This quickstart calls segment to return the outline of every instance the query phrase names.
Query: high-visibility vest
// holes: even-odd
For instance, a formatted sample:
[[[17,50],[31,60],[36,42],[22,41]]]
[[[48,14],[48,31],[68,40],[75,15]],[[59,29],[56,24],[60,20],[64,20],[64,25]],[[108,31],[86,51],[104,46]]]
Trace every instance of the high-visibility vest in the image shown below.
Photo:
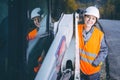
[[[37,29],[36,28],[30,32],[29,33],[27,37],[28,40],[31,40],[35,38],[37,34]]]
[[[78,30],[79,42],[80,56],[80,69],[84,74],[89,75],[96,73],[100,71],[100,66],[99,65],[96,67],[92,66],[92,63],[98,55],[100,50],[101,42],[104,34],[102,34],[104,33],[97,28],[95,26],[91,36],[89,40],[84,44],[84,39],[82,34],[84,25],[83,24],[79,24],[78,26]]]

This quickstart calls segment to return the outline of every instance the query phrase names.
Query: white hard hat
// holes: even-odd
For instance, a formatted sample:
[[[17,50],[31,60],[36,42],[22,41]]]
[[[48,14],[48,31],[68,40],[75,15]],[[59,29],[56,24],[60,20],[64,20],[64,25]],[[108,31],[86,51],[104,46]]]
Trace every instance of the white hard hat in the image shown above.
[[[41,9],[40,8],[36,8],[32,10],[31,15],[31,19],[33,19],[35,17],[40,16],[40,13]]]
[[[85,11],[84,15],[92,15],[98,18],[97,19],[101,18],[100,17],[100,14],[98,8],[94,6],[89,6],[91,7],[88,7]]]

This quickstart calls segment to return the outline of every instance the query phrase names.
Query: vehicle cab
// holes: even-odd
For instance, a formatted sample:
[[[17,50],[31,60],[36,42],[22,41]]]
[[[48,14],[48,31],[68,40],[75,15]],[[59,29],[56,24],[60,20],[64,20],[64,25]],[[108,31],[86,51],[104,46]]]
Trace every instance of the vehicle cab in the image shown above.
[[[8,28],[9,32],[8,51],[9,52],[8,59],[8,72],[11,79],[13,79],[18,80],[18,78],[18,76],[20,80],[46,80],[55,80],[59,78],[60,79],[58,74],[64,72],[64,71],[69,68],[66,68],[67,64],[71,64],[72,68],[71,72],[73,73],[76,65],[75,64],[76,42],[75,44],[76,40],[74,35],[78,33],[75,33],[75,26],[77,26],[77,17],[78,16],[73,13],[69,14],[64,14],[65,8],[65,2],[60,0],[59,1],[53,0],[28,0],[30,1],[24,0],[12,0],[10,1],[9,2],[9,25],[10,27]],[[35,24],[34,26],[32,19],[31,21],[31,14],[32,10],[37,7],[40,8],[42,13],[42,18],[40,21],[41,26],[40,28],[42,33],[38,34],[36,38],[32,40],[27,40],[26,36],[27,36],[29,32],[35,28]],[[37,67],[38,65],[39,67],[37,72],[34,72],[34,67]],[[39,60],[42,55],[42,62],[40,62],[41,66],[39,66],[39,62]],[[14,74],[9,74],[12,72]],[[17,77],[13,77],[16,75]]]

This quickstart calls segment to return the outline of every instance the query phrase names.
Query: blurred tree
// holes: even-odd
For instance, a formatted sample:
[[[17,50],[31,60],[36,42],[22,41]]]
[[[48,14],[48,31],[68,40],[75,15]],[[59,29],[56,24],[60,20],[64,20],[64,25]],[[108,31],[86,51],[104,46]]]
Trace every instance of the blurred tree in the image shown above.
[[[112,17],[113,15],[114,17],[115,8],[114,4],[114,0],[107,0],[107,2],[103,7],[103,11],[104,9],[103,13],[100,14],[104,16],[101,17],[111,19]]]
[[[115,11],[114,12],[115,19],[120,19],[120,9],[119,11],[120,7],[120,0],[114,0]]]
[[[66,13],[72,13],[79,8],[84,9],[89,6],[94,6],[95,4],[98,8],[99,7],[100,12],[101,16],[101,18],[112,19],[120,19],[120,9],[119,11],[120,8],[119,3],[120,5],[120,0],[53,0],[54,4],[52,8],[53,8],[52,11],[53,14],[51,15],[57,16],[54,18],[58,19],[59,19],[59,18],[63,12]]]
[[[65,13],[72,13],[73,12],[79,8],[79,3],[76,2],[76,0],[65,0],[66,8]]]
[[[119,4],[120,6],[120,0],[107,0],[106,4],[104,4],[100,10],[101,14],[102,19],[103,18],[112,19],[120,19],[120,9],[119,11],[120,7]]]

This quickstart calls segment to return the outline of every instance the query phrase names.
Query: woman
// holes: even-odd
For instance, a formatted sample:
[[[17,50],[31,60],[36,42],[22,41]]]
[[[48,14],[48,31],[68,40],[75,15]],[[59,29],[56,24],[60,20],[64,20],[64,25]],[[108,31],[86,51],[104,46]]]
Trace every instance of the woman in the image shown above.
[[[35,77],[40,68],[45,57],[50,46],[52,42],[52,38],[53,39],[51,32],[50,35],[45,36],[43,35],[47,34],[46,28],[45,24],[46,26],[47,16],[44,16],[44,14],[42,14],[42,10],[40,8],[36,8],[32,10],[31,15],[31,20],[32,18],[34,25],[37,27],[35,28],[31,31],[29,32],[27,36],[28,44],[26,57],[27,59],[27,66],[28,76],[28,80],[34,80]]]
[[[98,29],[95,25],[98,20],[100,17],[99,11],[96,7],[92,6],[88,7],[85,11],[83,16],[84,18],[83,17],[84,21],[84,24],[79,24],[78,27],[79,44],[80,56],[80,66],[81,76],[81,80],[100,80],[100,70],[102,62],[104,61],[107,55],[108,51],[108,49],[104,39],[104,33]]]

